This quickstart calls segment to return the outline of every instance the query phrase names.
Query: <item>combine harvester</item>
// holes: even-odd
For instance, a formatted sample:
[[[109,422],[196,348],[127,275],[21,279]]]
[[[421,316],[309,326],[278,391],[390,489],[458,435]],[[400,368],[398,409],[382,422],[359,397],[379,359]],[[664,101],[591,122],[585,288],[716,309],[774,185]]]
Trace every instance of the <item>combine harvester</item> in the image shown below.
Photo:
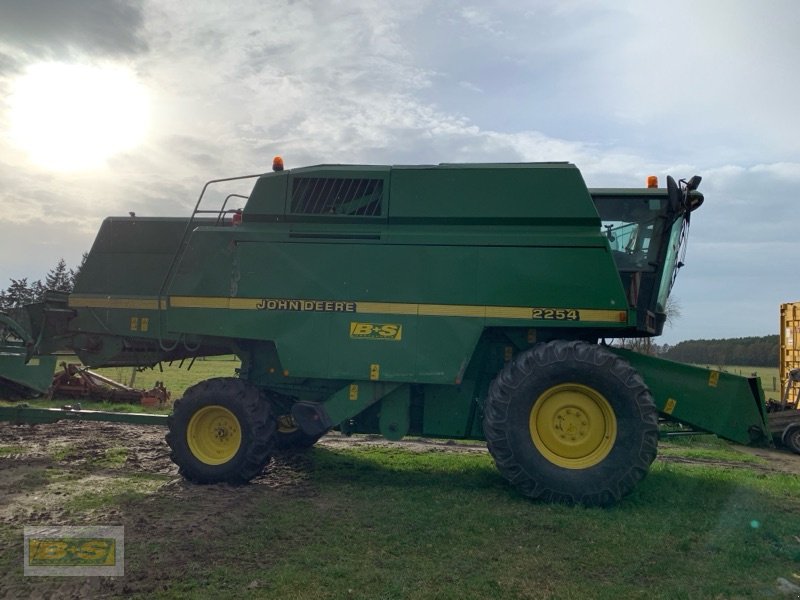
[[[185,478],[198,483],[247,482],[262,471],[276,447],[308,447],[333,427],[344,433],[380,433],[393,441],[408,435],[485,440],[500,472],[528,497],[560,502],[609,506],[631,491],[646,474],[657,453],[659,415],[742,444],[769,444],[771,439],[760,381],[664,361],[605,345],[604,340],[658,336],[663,330],[668,296],[681,263],[691,213],[702,204],[698,178],[635,189],[587,189],[578,168],[567,163],[376,166],[324,165],[283,171],[282,162],[270,173],[207,182],[190,218],[106,218],[71,295],[53,294],[18,317],[35,342],[29,357],[70,349],[88,366],[138,365],[232,353],[242,360],[239,377],[209,379],[188,389],[168,419],[171,455]],[[209,186],[251,178],[256,182],[241,212],[223,205],[211,211],[202,206]],[[41,413],[9,409],[5,419],[45,420]]]

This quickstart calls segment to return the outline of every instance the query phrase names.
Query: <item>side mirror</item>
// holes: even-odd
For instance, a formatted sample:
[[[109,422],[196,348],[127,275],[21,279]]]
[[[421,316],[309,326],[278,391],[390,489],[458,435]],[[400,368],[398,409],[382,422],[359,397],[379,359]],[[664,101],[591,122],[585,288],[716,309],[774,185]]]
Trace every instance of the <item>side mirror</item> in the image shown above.
[[[678,185],[672,176],[667,175],[667,185],[668,199],[670,212],[674,213],[678,213],[681,203],[681,193]]]
[[[701,176],[696,175],[691,177],[689,181],[686,183],[686,187],[687,191],[692,191],[697,190],[702,179]]]

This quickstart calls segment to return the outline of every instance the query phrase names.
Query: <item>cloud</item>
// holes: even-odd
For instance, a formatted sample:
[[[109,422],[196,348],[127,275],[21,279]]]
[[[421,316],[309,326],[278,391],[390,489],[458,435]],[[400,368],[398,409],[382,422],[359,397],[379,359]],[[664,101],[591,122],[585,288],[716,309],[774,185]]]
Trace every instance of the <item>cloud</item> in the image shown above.
[[[0,52],[0,77],[4,76],[4,75],[17,72],[19,69],[19,62],[14,58],[8,54]]]
[[[493,17],[493,11],[489,7],[483,6],[465,6],[461,8],[460,15],[465,22],[472,27],[494,36],[499,36],[503,34],[502,26],[500,21]]]
[[[462,88],[472,92],[483,94],[485,91],[474,84],[466,80],[462,80],[457,83]]]
[[[800,21],[800,6],[796,2],[780,1],[770,4],[770,10],[748,2],[695,2],[670,0],[653,3],[626,2],[619,5],[625,27],[610,27],[608,43],[579,67],[581,77],[600,110],[614,116],[615,121],[641,127],[657,139],[672,143],[677,151],[698,156],[697,148],[706,152],[717,143],[716,157],[743,162],[778,159],[787,152],[796,154],[800,148],[797,136],[787,136],[786,131],[800,129],[800,116],[794,107],[800,97],[800,80],[787,74],[787,67],[800,57],[796,36]]]
[[[76,50],[89,54],[98,53],[104,55],[119,56],[140,54],[148,49],[142,33],[143,21],[143,9],[141,0],[72,0],[68,2],[47,0],[1,0],[0,36],[3,46],[12,47],[29,55],[44,57],[62,56]]]
[[[707,169],[700,173],[704,178],[700,188],[707,200],[693,215],[685,267],[680,272],[674,291],[684,306],[683,315],[663,339],[671,343],[682,339],[706,337],[724,337],[778,333],[778,304],[798,299],[797,284],[792,274],[796,269],[797,242],[795,234],[796,192],[800,171],[800,165],[793,163],[774,163],[749,166],[725,165]]]

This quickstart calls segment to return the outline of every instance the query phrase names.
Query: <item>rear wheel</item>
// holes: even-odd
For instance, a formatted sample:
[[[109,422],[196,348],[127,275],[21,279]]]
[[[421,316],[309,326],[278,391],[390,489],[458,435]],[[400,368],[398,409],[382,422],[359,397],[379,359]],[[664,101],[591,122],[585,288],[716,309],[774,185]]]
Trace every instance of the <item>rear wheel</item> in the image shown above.
[[[657,414],[652,397],[642,379],[629,363],[602,346],[581,342],[556,341],[537,345],[522,353],[504,368],[491,385],[485,407],[484,430],[488,446],[500,472],[526,496],[550,501],[591,506],[611,505],[630,492],[647,473],[657,451]]]
[[[784,432],[782,436],[782,441],[784,445],[795,453],[800,455],[800,423],[795,425],[790,425]]]
[[[182,399],[176,402],[173,414],[168,419],[169,430],[166,439],[171,449],[171,458],[178,465],[180,474],[197,483],[214,483],[218,482],[245,483],[260,473],[269,460],[275,444],[275,422],[271,416],[269,403],[262,398],[258,389],[241,380],[233,378],[217,378],[204,381],[187,389]]]

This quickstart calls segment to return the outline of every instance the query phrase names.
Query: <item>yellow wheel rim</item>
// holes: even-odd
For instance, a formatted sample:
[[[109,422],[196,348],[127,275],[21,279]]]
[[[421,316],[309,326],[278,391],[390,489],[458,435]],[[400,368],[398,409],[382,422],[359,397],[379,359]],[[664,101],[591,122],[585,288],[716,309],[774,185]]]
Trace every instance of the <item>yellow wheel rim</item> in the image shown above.
[[[573,383],[555,385],[542,393],[534,404],[530,414],[529,424],[532,441],[539,452],[554,465],[570,469],[585,469],[599,464],[610,452],[616,440],[617,432],[617,422],[613,409],[604,396],[590,387]]]
[[[213,465],[219,465],[230,461],[237,453],[241,445],[242,438],[239,420],[232,412],[223,406],[213,405],[201,408],[191,417],[187,429],[187,440],[190,451],[197,459],[206,464]]]

